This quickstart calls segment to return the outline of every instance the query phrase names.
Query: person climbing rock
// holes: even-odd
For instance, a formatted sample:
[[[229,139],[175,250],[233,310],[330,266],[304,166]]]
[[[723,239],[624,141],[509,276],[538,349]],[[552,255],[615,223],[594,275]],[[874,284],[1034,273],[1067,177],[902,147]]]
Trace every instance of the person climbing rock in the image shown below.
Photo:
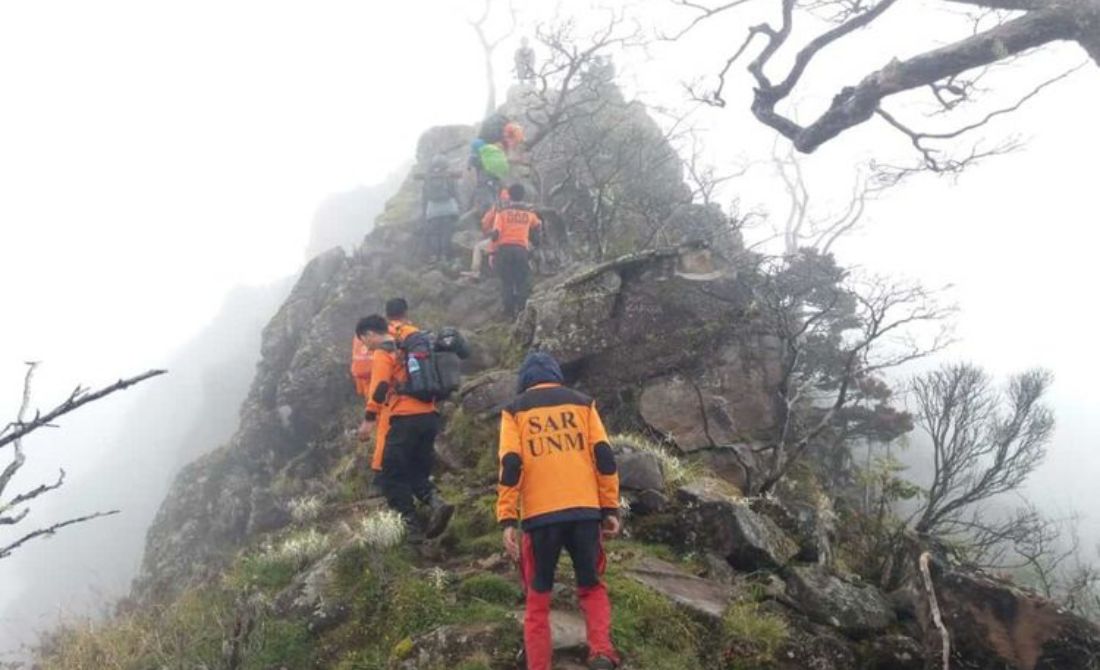
[[[357,385],[357,392],[369,401],[370,380],[374,349],[367,344],[369,334],[364,325],[362,318],[357,325],[353,349],[352,373]],[[388,430],[389,414],[383,411],[377,415],[376,421],[368,422],[365,418],[361,423],[357,433],[359,441],[364,443],[370,441],[372,432],[374,433],[374,447],[369,467],[375,472],[381,472],[385,446],[385,436]],[[403,298],[395,298],[387,301],[385,305],[388,334],[397,342],[418,329],[408,321],[408,302]]]
[[[495,248],[495,265],[501,279],[503,307],[507,316],[512,319],[525,307],[528,295],[530,279],[529,251],[532,231],[537,229],[541,223],[539,217],[524,201],[526,194],[524,187],[517,183],[508,188],[509,201],[493,212],[492,238]]]
[[[422,197],[422,219],[426,225],[425,236],[428,247],[428,258],[443,261],[449,259],[454,225],[460,214],[455,177],[450,171],[446,157],[438,154],[432,158],[428,172],[423,176]]]
[[[535,65],[535,51],[530,47],[529,40],[526,36],[521,39],[521,45],[516,51],[514,55],[514,66],[516,78],[520,83],[534,83],[536,78]]]
[[[420,330],[410,322],[408,313],[409,307],[407,300],[401,297],[396,297],[386,301],[384,308],[387,323],[388,333],[399,344],[408,335]]]
[[[444,532],[455,508],[441,497],[430,479],[435,460],[434,441],[439,429],[440,419],[435,403],[421,400],[401,393],[401,385],[408,380],[405,356],[398,345],[401,340],[417,330],[405,321],[389,321],[381,315],[370,315],[361,321],[368,345],[373,348],[371,381],[365,418],[368,423],[388,421],[381,452],[381,468],[377,482],[390,507],[401,514],[407,524],[411,541],[434,538]],[[425,527],[420,525],[414,504],[418,500],[429,508],[429,518]],[[391,313],[390,307],[404,302],[401,298],[387,302],[387,316]],[[391,327],[398,332],[397,336],[391,334]]]
[[[622,528],[618,515],[619,485],[616,462],[602,422],[592,399],[563,385],[563,374],[556,360],[544,352],[528,354],[519,371],[519,394],[501,413],[497,518],[503,526],[503,542],[506,553],[519,563],[526,594],[524,637],[528,670],[551,670],[552,645],[549,615],[556,567],[563,548],[570,554],[575,572],[579,604],[586,620],[590,668],[607,670],[618,666],[619,658],[610,639],[611,609],[607,589],[601,578],[606,563],[601,538],[616,536]]]
[[[357,394],[365,397],[369,389],[369,384],[372,352],[363,340],[357,334],[353,336],[350,370]]]
[[[495,244],[492,239],[492,232],[496,213],[509,201],[508,189],[502,189],[497,200],[485,213],[480,222],[480,230],[482,237],[472,248],[472,254],[470,270],[461,274],[466,277],[480,280],[482,273],[482,269],[487,258],[492,255],[495,249]]]
[[[353,349],[352,373],[355,378],[358,391],[369,407],[370,376],[375,349],[370,343],[374,341],[370,334],[369,327],[371,322],[365,317],[357,322],[355,330],[355,343]],[[381,472],[385,446],[385,439],[389,424],[389,415],[384,410],[376,413],[373,422],[363,417],[357,432],[358,441],[362,443],[370,442],[373,435],[373,449],[370,458],[370,469],[376,473]]]

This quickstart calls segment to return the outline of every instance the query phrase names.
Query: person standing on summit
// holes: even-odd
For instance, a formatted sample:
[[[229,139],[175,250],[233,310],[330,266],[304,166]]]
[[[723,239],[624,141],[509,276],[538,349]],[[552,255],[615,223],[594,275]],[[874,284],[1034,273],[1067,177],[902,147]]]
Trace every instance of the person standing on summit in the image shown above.
[[[516,51],[514,55],[514,63],[516,79],[521,83],[534,83],[536,78],[535,65],[535,52],[530,46],[528,37],[521,38],[521,45]]]
[[[607,589],[601,578],[606,562],[601,539],[620,533],[618,468],[603,424],[592,399],[564,386],[561,368],[551,355],[538,351],[527,356],[519,372],[519,394],[501,413],[497,518],[503,528],[504,550],[519,564],[526,592],[524,635],[528,670],[551,670],[552,644],[549,616],[555,573],[562,548],[570,553],[577,583],[577,596],[586,621],[590,669],[611,670],[620,664],[611,640],[611,607]]]

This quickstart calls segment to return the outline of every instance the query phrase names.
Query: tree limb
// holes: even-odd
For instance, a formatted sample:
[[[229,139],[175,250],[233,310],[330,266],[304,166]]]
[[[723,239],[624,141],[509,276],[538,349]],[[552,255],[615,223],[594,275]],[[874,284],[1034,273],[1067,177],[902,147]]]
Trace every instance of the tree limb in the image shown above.
[[[66,527],[82,523],[102,517],[118,514],[120,510],[112,510],[105,512],[98,512],[88,515],[67,520],[42,529],[36,530],[25,535],[9,545],[0,547],[0,559],[9,557],[13,551],[32,539],[45,536],[52,536],[59,530]]]
[[[0,448],[17,441],[35,430],[50,425],[57,419],[89,403],[101,399],[118,391],[124,390],[143,381],[166,373],[168,370],[154,369],[133,377],[125,379],[121,379],[113,384],[93,392],[89,392],[79,386],[68,399],[44,415],[37,414],[30,422],[20,419],[15,422],[12,431],[0,438]]]

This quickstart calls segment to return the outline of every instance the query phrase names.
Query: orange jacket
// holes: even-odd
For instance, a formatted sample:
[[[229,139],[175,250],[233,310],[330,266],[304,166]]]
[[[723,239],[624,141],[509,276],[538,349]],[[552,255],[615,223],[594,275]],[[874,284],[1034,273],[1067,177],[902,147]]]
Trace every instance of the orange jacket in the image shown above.
[[[382,468],[385,448],[385,443],[389,428],[389,413],[385,411],[378,415],[371,462],[370,468],[376,472],[381,472]]]
[[[388,323],[388,331],[395,341],[399,343],[406,337],[411,334],[420,331],[416,326],[407,321],[391,320]]]
[[[506,206],[496,211],[493,220],[493,230],[496,236],[495,246],[511,245],[529,248],[531,230],[540,226],[541,222],[537,214],[520,204]]]
[[[558,522],[597,519],[617,513],[619,502],[619,477],[605,429],[592,399],[574,390],[553,383],[535,385],[517,397],[502,413],[499,450],[500,476],[498,491],[497,518],[504,525],[516,524],[522,517],[524,528],[531,528]]]
[[[423,414],[437,411],[435,403],[422,401],[413,397],[397,393],[396,388],[409,379],[403,364],[404,354],[398,351],[395,340],[376,350],[372,358],[371,383],[367,401],[366,412],[379,416],[387,413],[388,417]]]
[[[357,394],[365,397],[369,389],[372,353],[368,347],[357,337],[353,337],[350,372],[355,384]]]

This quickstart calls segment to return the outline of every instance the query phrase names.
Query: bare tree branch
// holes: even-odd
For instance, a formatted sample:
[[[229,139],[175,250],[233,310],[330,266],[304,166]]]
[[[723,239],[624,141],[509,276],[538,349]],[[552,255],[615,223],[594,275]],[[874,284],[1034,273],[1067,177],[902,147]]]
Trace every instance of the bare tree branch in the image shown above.
[[[484,0],[483,11],[477,19],[468,21],[476,36],[483,51],[487,89],[486,116],[491,115],[497,108],[496,82],[493,56],[497,47],[514,33],[517,25],[517,17],[514,3],[509,0],[507,4],[511,22],[508,30],[495,38],[490,38],[486,33],[486,25],[490,17],[493,4],[493,0]]]
[[[57,419],[85,405],[149,379],[166,373],[166,370],[155,369],[127,379],[121,379],[113,384],[93,392],[89,392],[81,387],[77,387],[67,400],[43,415],[37,413],[31,421],[20,419],[15,422],[12,431],[0,439],[0,448],[18,440],[36,430],[50,425]]]
[[[36,538],[47,536],[52,536],[61,529],[70,526],[82,523],[99,518],[118,514],[120,510],[112,510],[104,512],[98,512],[88,515],[74,518],[54,524],[46,528],[39,529],[27,534],[6,546],[0,546],[0,559],[7,558],[18,548],[27,542]]]
[[[21,440],[36,430],[52,425],[55,420],[86,405],[166,372],[162,370],[151,370],[131,378],[121,379],[113,384],[91,392],[78,386],[65,401],[46,413],[36,412],[33,418],[28,419],[27,414],[29,409],[34,375],[38,363],[27,363],[28,368],[24,379],[22,401],[15,421],[10,424],[0,439],[0,448],[9,444],[13,446],[13,459],[0,474],[0,526],[13,526],[25,520],[31,510],[28,506],[12,514],[7,513],[61,487],[64,483],[66,474],[62,468],[55,483],[45,483],[17,495],[4,502],[3,497],[6,490],[27,461]],[[6,558],[15,550],[30,540],[55,534],[60,529],[104,516],[116,514],[118,509],[73,518],[26,534],[5,546],[0,546],[0,559]]]
[[[941,112],[954,110],[962,101],[971,101],[977,81],[989,66],[1011,60],[1046,45],[1064,40],[1080,43],[1095,63],[1100,65],[1100,0],[951,0],[958,3],[986,10],[974,20],[975,31],[965,38],[903,60],[895,59],[862,77],[858,84],[840,89],[828,107],[809,122],[801,122],[777,109],[779,104],[788,99],[811,65],[828,47],[873,24],[895,4],[897,0],[817,0],[802,4],[794,0],[779,0],[779,24],[765,23],[749,27],[746,36],[720,69],[716,87],[710,92],[691,91],[694,98],[718,106],[726,105],[724,94],[729,70],[759,35],[765,43],[747,67],[755,83],[751,110],[757,120],[781,133],[800,152],[808,153],[879,113],[886,98],[901,92],[928,87],[941,107]],[[765,72],[777,54],[788,47],[795,30],[796,9],[812,13],[833,12],[824,18],[836,25],[808,40],[794,55],[793,62],[780,79],[774,79]],[[697,14],[681,33],[670,38],[681,38],[698,25],[738,5],[721,5],[712,11],[693,3],[677,2]],[[983,120],[950,133],[938,133],[947,140],[983,126],[992,118],[1015,111],[1018,105],[993,112]],[[1050,84],[1063,79],[1068,73],[1047,81],[1022,99],[1020,105]],[[997,18],[994,26],[978,30],[990,14]],[[1008,19],[1006,12],[1023,12]]]

